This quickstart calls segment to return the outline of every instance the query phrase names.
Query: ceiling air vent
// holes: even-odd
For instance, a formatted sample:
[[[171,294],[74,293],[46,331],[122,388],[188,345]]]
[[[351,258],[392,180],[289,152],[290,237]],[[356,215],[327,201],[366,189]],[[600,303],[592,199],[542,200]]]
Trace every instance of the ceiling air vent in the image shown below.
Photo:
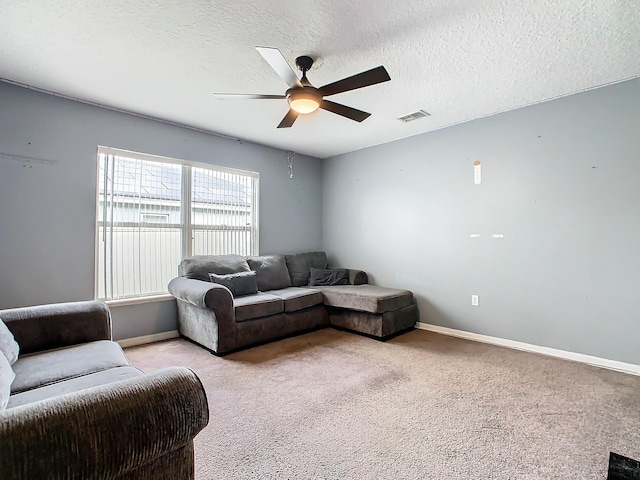
[[[430,115],[429,113],[423,110],[420,110],[400,117],[397,119],[399,120],[406,123],[407,122],[413,121]]]

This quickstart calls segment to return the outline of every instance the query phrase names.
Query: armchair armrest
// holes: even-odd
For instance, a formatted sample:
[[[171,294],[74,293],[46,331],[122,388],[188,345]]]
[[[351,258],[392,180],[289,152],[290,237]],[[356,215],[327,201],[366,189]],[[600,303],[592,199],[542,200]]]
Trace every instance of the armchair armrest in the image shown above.
[[[100,340],[111,340],[111,320],[109,308],[103,301],[84,301],[35,306],[1,310],[0,317],[6,324],[13,335],[20,348],[20,353],[24,354]]]
[[[186,367],[172,367],[149,374],[25,405],[0,412],[0,478],[13,479],[58,478],[81,478],[89,480],[118,477],[186,445],[208,424],[209,413],[206,395],[198,377]]]

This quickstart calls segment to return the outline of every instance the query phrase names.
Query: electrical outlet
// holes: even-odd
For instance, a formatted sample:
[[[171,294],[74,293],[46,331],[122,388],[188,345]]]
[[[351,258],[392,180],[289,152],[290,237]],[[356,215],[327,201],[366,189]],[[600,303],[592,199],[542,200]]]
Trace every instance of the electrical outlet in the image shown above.
[[[471,302],[472,306],[479,306],[479,296],[477,295],[472,295],[471,298]]]

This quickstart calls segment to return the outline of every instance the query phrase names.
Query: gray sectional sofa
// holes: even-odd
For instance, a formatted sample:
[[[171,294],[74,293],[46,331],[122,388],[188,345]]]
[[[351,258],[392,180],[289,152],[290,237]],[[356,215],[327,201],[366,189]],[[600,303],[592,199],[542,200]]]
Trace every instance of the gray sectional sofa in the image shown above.
[[[414,327],[419,318],[412,291],[368,285],[366,272],[358,270],[328,268],[326,252],[306,252],[291,255],[269,255],[246,257],[237,255],[195,256],[184,259],[179,266],[179,276],[169,283],[169,291],[177,300],[180,334],[218,354],[225,354],[239,349],[315,329],[331,326],[361,333],[381,339],[385,339]]]
[[[185,367],[174,367],[147,374],[131,366],[119,345],[111,340],[111,319],[108,307],[103,302],[89,301],[0,310],[0,453],[0,479],[192,479],[194,475],[193,439],[208,422],[209,409],[204,389],[197,376]]]

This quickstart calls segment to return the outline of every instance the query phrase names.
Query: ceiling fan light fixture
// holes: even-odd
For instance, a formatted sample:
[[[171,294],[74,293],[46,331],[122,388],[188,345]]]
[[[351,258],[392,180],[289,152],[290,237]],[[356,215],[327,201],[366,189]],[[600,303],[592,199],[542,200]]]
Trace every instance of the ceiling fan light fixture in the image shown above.
[[[288,97],[290,108],[300,114],[308,114],[314,112],[319,108],[322,98],[314,92],[304,91],[300,91],[298,92],[292,92]]]

